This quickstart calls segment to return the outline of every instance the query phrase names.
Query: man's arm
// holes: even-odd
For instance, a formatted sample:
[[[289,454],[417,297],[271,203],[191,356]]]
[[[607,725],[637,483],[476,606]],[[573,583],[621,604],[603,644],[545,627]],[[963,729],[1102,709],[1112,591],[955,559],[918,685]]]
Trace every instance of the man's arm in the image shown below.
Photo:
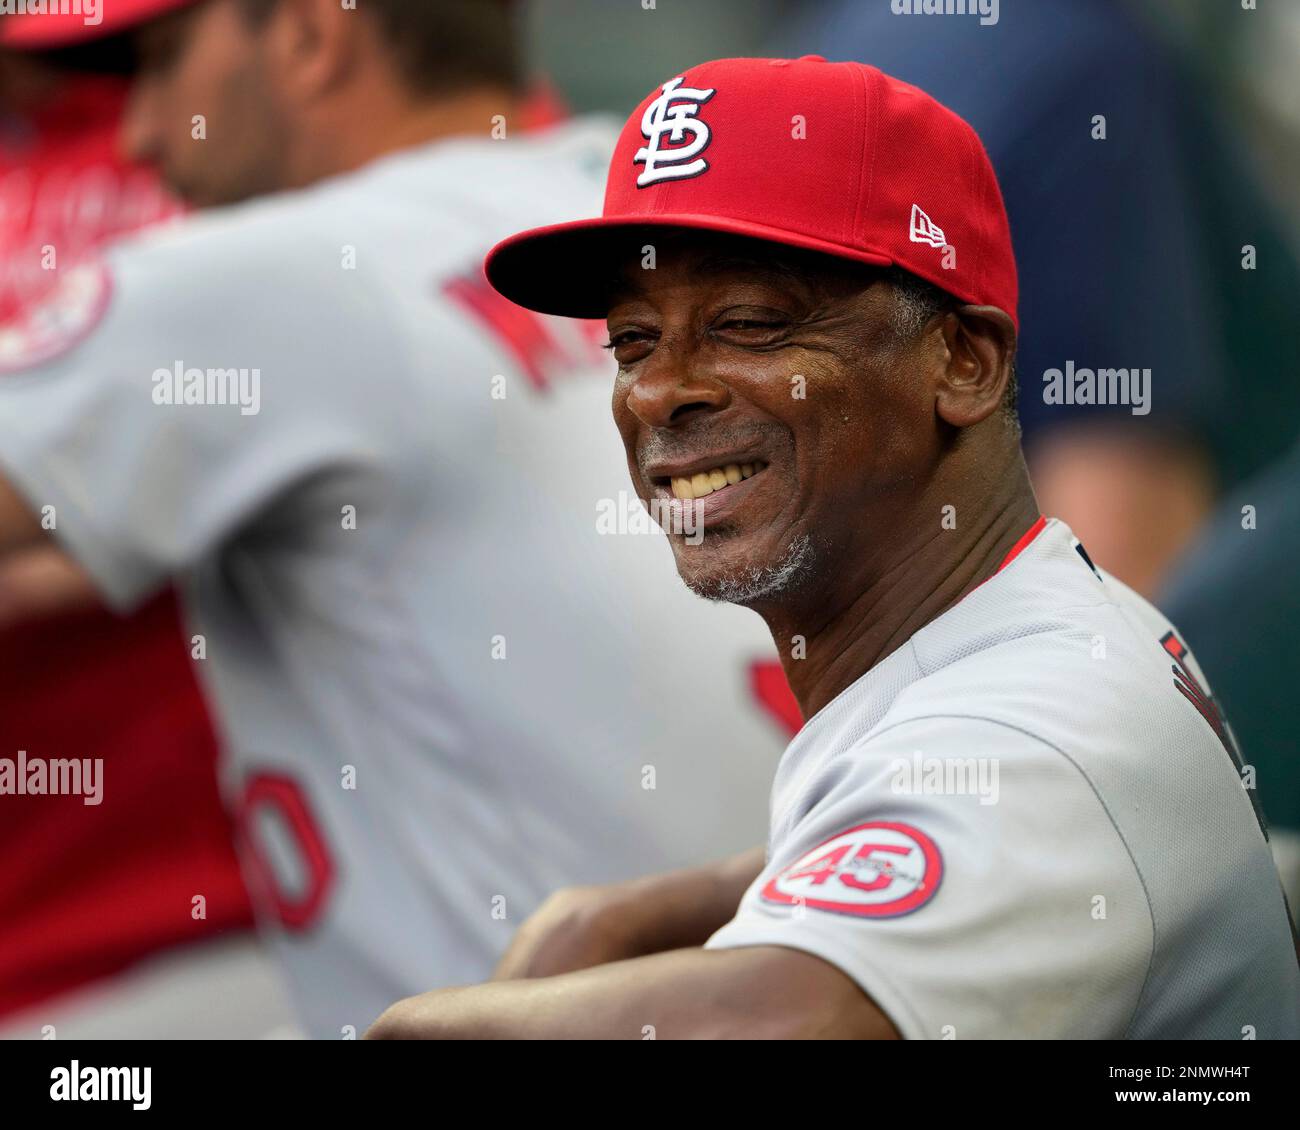
[[[818,957],[781,946],[763,945],[719,950],[687,949],[619,962],[554,977],[439,990],[401,1001],[389,1008],[367,1032],[368,1039],[620,1039],[758,1039],[823,1038],[886,1039],[899,1038],[891,1022],[848,976]]]
[[[494,973],[494,980],[552,976],[605,963],[701,945],[734,916],[742,895],[764,867],[764,849],[756,848],[711,864],[612,884],[562,889],[551,896],[519,929]]]
[[[0,473],[0,629],[23,620],[91,607],[99,603],[98,594],[85,571],[50,538],[25,498]]]
[[[0,560],[16,551],[41,544],[46,539],[46,534],[27,500],[13,488],[4,475],[0,473]]]
[[[101,603],[98,593],[86,572],[52,541],[0,556],[0,630],[21,622],[98,607]]]

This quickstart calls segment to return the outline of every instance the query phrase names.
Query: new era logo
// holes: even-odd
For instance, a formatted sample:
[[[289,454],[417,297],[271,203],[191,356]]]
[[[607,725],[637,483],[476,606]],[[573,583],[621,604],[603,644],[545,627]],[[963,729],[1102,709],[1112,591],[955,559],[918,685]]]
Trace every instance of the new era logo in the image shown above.
[[[943,230],[915,203],[912,208],[910,226],[910,241],[920,243],[925,243],[933,247],[942,249],[948,245]]]

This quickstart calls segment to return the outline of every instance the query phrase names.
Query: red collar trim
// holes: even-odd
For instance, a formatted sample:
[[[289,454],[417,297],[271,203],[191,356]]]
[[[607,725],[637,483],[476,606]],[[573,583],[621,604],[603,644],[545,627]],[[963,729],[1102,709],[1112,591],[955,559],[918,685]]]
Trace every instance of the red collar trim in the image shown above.
[[[1047,520],[1045,516],[1040,516],[1037,520],[1013,546],[1004,558],[996,571],[1000,572],[1008,566],[1038,535],[1044,529]]]

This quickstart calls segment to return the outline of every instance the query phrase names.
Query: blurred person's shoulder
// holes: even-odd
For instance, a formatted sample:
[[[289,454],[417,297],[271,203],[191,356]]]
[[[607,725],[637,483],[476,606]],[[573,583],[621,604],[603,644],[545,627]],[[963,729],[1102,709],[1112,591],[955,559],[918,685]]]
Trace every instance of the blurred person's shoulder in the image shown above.
[[[192,215],[117,243],[111,256],[112,271],[146,275],[180,297],[201,293],[206,303],[258,291],[286,298],[295,289],[346,293],[375,283],[410,259],[426,265],[477,259],[521,217],[568,218],[598,201],[615,135],[610,122],[602,117],[576,120],[505,141],[454,137],[386,155],[357,170],[329,178],[314,185]]]
[[[355,171],[327,179],[299,193],[267,201],[268,208],[278,204],[304,208],[304,222],[336,225],[340,219],[359,220],[346,211],[351,203],[366,203],[365,219],[375,229],[418,213],[422,223],[454,228],[489,220],[499,212],[536,212],[569,218],[573,206],[589,207],[592,196],[603,197],[605,178],[618,134],[618,123],[602,114],[571,119],[536,130],[504,133],[498,138],[476,135],[453,136],[395,151]]]
[[[542,224],[587,216],[600,209],[609,164],[618,135],[619,123],[601,114],[566,120],[534,131],[507,133],[495,139],[485,136],[454,137],[389,155],[351,177],[322,186],[321,203],[327,210],[348,196],[382,202],[383,211],[370,217],[376,230],[413,222],[421,231],[435,230],[451,239],[442,245],[455,254],[462,245],[472,242],[478,259],[488,248],[481,245],[511,235],[520,224]]]
[[[291,345],[293,334],[369,336],[397,351],[414,332],[439,332],[443,343],[476,348],[453,303],[439,301],[445,279],[480,277],[483,256],[494,243],[515,230],[597,212],[616,131],[606,118],[577,119],[514,138],[453,138],[412,147],[310,186],[186,215],[118,240],[98,257],[64,273],[49,295],[18,325],[0,331],[0,371],[30,372],[85,346],[123,352],[167,342],[187,343],[221,325],[232,341],[256,344],[264,338]]]
[[[345,249],[323,221],[312,190],[283,193],[237,205],[184,215],[119,239],[94,256],[60,271],[52,290],[21,319],[0,331],[0,369],[17,374],[34,374],[57,362],[60,369],[79,370],[83,353],[127,361],[142,351],[209,341],[218,330],[230,343],[248,343],[303,331],[307,322],[322,335],[351,331],[342,317],[371,305],[362,271],[349,271]]]

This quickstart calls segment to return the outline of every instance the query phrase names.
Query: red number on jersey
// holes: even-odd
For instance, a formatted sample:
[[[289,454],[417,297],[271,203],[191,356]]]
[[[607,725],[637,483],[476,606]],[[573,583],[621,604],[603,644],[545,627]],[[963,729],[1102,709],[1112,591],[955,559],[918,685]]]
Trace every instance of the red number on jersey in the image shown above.
[[[284,775],[263,772],[248,776],[237,814],[237,829],[259,905],[269,906],[286,929],[297,931],[308,929],[319,919],[335,879],[335,867],[312,812],[296,781]],[[283,859],[290,849],[293,853],[294,877],[284,874],[285,866],[276,867],[275,858]],[[282,850],[274,857],[269,850],[271,835]]]

